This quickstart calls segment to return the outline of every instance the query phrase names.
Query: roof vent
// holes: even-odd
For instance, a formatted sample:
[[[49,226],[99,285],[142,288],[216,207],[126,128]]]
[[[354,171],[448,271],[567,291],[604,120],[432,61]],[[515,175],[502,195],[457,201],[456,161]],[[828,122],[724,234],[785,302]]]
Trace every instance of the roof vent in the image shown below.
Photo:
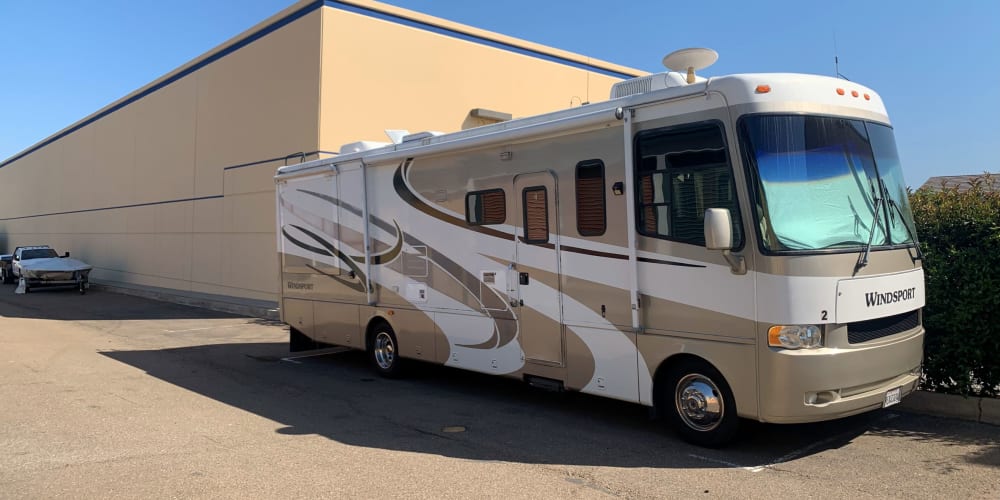
[[[425,131],[420,133],[409,134],[403,137],[402,138],[402,143],[421,140],[443,135],[443,132],[435,131]]]
[[[372,141],[360,141],[347,144],[341,146],[339,153],[343,155],[346,154],[356,153],[387,146],[387,143]]]
[[[619,82],[613,85],[611,92],[611,99],[640,94],[672,87],[682,86],[686,84],[684,77],[680,74],[675,72],[659,73],[631,79]]]
[[[695,75],[695,71],[706,68],[715,62],[718,58],[718,53],[712,49],[700,48],[689,48],[675,51],[663,58],[663,64],[672,71],[664,73],[659,73],[622,81],[613,85],[611,92],[612,99],[638,94],[705,81],[707,79]]]

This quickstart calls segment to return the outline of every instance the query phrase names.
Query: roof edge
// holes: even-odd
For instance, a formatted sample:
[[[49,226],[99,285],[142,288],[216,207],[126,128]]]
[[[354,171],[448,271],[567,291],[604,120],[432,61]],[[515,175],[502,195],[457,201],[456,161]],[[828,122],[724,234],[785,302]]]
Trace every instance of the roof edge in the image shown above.
[[[160,77],[40,140],[0,162],[1,169],[87,125],[100,119],[182,78],[232,51],[298,19],[321,7],[339,4],[376,12],[512,46],[525,50],[555,57],[578,64],[591,66],[595,69],[638,76],[647,74],[647,72],[591,58],[575,53],[508,36],[371,0],[300,0]]]
[[[0,169],[53,142],[157,90],[168,85],[192,72],[201,65],[208,64],[210,59],[220,58],[237,45],[241,43],[249,43],[260,37],[297,19],[324,5],[324,0],[301,0],[271,16],[233,37],[143,86],[89,114],[0,162]]]
[[[540,53],[605,70],[628,75],[635,77],[649,74],[645,71],[620,65],[580,54],[483,29],[442,18],[387,4],[374,0],[327,0],[326,4],[338,4],[349,5],[379,12],[464,34],[497,42],[534,52]]]

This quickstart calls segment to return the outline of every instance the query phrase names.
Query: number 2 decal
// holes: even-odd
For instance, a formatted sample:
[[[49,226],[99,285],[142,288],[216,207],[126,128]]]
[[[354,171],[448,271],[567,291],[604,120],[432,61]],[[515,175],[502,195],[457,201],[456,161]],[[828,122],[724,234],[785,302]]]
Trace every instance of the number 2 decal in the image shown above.
[[[827,310],[822,310],[821,313],[821,320],[826,321],[828,318],[828,314]]]

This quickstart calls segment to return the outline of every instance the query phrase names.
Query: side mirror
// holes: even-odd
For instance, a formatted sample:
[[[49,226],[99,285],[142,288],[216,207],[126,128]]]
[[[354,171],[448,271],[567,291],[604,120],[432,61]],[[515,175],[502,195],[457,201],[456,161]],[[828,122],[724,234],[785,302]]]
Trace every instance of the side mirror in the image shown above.
[[[70,253],[68,251],[64,254],[63,258],[68,258],[70,257]]]
[[[732,250],[732,222],[729,210],[725,208],[710,208],[705,211],[704,226],[705,245],[708,250]]]
[[[723,256],[730,265],[732,273],[740,275],[747,273],[745,259],[741,256],[731,254],[733,246],[732,223],[730,211],[725,208],[710,208],[705,210],[704,225],[705,247],[709,250],[720,250]]]

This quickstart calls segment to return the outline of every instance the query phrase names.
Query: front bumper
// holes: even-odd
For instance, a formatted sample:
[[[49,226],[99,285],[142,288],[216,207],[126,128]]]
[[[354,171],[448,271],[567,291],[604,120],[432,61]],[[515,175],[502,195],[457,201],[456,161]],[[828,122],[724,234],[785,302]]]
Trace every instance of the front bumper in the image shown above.
[[[765,345],[760,348],[760,377],[759,392],[761,421],[779,423],[800,423],[835,419],[881,408],[887,391],[898,387],[903,397],[915,390],[919,380],[923,353],[924,331],[922,326],[891,341],[841,348],[823,348],[811,350],[790,350],[769,348]]]
[[[85,286],[89,286],[89,274],[90,270],[80,271],[49,271],[25,270],[23,277],[26,284],[30,287],[40,287],[77,286],[81,284]]]

